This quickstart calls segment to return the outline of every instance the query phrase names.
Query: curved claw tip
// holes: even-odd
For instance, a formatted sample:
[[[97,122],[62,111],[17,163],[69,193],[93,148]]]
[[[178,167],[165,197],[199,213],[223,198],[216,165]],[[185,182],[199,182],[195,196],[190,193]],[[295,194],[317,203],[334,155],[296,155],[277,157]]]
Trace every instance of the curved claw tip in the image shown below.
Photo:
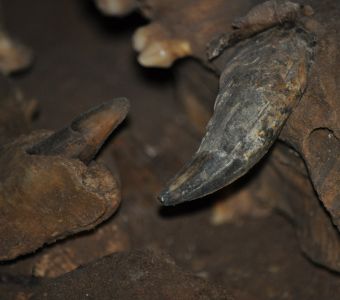
[[[184,202],[182,201],[181,201],[180,197],[177,197],[170,192],[169,189],[167,189],[162,192],[161,193],[158,197],[159,200],[163,206],[173,206],[177,204]]]
[[[77,117],[70,125],[53,134],[46,139],[37,144],[27,151],[28,153],[38,155],[61,155],[66,157],[79,159],[85,163],[88,163],[92,160],[106,140],[115,129],[125,118],[129,110],[129,101],[125,98],[118,98],[106,102],[98,106],[93,108]]]
[[[168,206],[175,205],[183,202],[190,201],[203,197],[214,192],[224,186],[226,176],[220,176],[225,173],[226,157],[224,151],[210,151],[212,152],[204,151],[206,152],[197,153],[188,165],[183,168],[168,185],[166,189],[163,190],[158,198],[163,205]],[[232,169],[237,166],[234,164],[230,164],[228,171],[232,173]]]
[[[122,121],[126,116],[129,110],[130,105],[128,99],[124,98],[117,98],[106,102],[98,106],[93,108],[77,117],[70,125],[72,129],[79,132],[83,134],[86,139],[90,135],[95,138],[100,139],[104,139],[104,136],[106,136],[108,131],[112,132]]]

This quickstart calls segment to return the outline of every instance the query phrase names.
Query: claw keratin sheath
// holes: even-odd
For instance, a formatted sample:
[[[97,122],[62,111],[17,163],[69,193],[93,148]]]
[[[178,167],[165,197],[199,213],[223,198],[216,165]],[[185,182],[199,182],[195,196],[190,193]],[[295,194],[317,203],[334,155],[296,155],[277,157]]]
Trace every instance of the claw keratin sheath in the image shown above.
[[[241,43],[236,55],[228,61],[220,78],[220,87],[215,104],[214,113],[208,124],[206,133],[198,150],[191,160],[170,182],[167,188],[160,194],[160,200],[163,205],[173,205],[186,201],[190,201],[207,195],[231,183],[249,171],[267,152],[276,139],[292,110],[302,96],[306,86],[308,69],[312,59],[312,51],[313,37],[302,29],[298,28],[285,28],[281,27],[269,30]]]

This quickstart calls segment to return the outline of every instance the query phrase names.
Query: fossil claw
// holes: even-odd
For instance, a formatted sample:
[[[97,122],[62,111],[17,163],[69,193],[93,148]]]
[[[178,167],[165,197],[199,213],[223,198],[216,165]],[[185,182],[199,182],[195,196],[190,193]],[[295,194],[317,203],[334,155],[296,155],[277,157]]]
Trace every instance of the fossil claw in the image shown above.
[[[49,131],[35,131],[28,135],[22,135],[16,139],[0,147],[0,165],[3,169],[0,173],[0,260],[10,260],[24,254],[30,253],[45,245],[73,234],[93,228],[111,216],[118,208],[121,198],[119,179],[115,172],[111,173],[103,164],[94,162],[87,165],[92,159],[106,139],[118,124],[124,119],[129,106],[127,99],[119,98],[102,104],[88,111],[77,118],[67,127],[52,135]]]
[[[302,95],[306,85],[308,68],[310,64],[312,55],[312,38],[310,34],[298,28],[285,29],[281,28],[274,28],[258,35],[252,39],[242,43],[233,58],[228,61],[220,78],[220,90],[216,99],[214,113],[208,124],[207,131],[196,154],[188,165],[175,177],[161,194],[160,199],[164,205],[172,205],[182,202],[197,199],[213,192],[231,183],[249,171],[267,152],[276,139],[292,110]]]
[[[101,147],[104,142],[117,126],[124,120],[129,108],[129,101],[125,98],[118,98],[104,103],[84,113],[77,118],[68,126],[53,134],[44,140],[35,145],[27,151],[31,154],[42,155],[61,155],[70,158],[76,158],[88,164],[93,158]]]

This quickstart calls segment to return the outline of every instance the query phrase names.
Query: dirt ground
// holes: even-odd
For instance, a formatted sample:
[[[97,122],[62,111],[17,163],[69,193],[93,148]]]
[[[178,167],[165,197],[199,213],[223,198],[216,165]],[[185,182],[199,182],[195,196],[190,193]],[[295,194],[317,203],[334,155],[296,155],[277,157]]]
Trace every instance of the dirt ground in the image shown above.
[[[245,218],[231,224],[213,225],[211,221],[212,207],[223,196],[223,192],[195,202],[172,208],[162,208],[155,197],[167,181],[192,154],[199,141],[181,109],[179,101],[175,96],[172,73],[168,71],[146,70],[139,66],[131,46],[131,35],[136,28],[146,22],[136,14],[123,19],[103,18],[90,1],[78,0],[37,0],[33,1],[3,0],[8,30],[34,49],[35,63],[31,70],[12,78],[28,97],[34,97],[39,101],[40,112],[34,124],[35,128],[57,129],[63,127],[76,115],[94,105],[114,97],[125,96],[131,100],[131,111],[128,119],[106,146],[100,158],[113,168],[113,156],[121,176],[123,199],[119,212],[89,235],[102,230],[112,242],[112,252],[140,249],[154,249],[166,252],[183,269],[224,287],[232,292],[236,299],[336,299],[340,292],[340,277],[311,263],[300,251],[293,228],[286,219],[278,215],[257,219]],[[10,299],[21,289],[29,289],[38,284],[39,280],[31,278],[32,266],[37,264],[37,258],[50,250],[53,246],[11,263],[0,266],[0,299]],[[84,247],[89,253],[83,253],[87,262],[97,259],[99,255],[95,244]],[[73,243],[71,238],[65,243]]]

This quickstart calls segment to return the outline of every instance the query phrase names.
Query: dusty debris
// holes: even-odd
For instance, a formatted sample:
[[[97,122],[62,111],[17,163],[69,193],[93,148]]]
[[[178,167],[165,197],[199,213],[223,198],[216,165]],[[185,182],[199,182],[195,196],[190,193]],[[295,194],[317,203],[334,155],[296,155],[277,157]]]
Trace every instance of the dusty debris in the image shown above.
[[[30,263],[33,276],[38,277],[58,277],[77,268],[88,264],[100,258],[114,253],[126,251],[130,248],[130,244],[129,237],[125,228],[115,222],[100,225],[95,231],[78,235],[61,243],[57,243],[50,247],[46,248],[33,258],[33,256]]]
[[[91,160],[112,131],[126,116],[128,108],[127,100],[117,99],[106,103],[89,111],[73,121],[70,126],[56,133],[44,132],[39,131],[19,138],[1,148],[0,153],[0,164],[3,170],[0,179],[2,183],[0,193],[1,219],[0,233],[1,239],[0,260],[9,260],[21,255],[32,252],[44,245],[80,231],[89,230],[106,219],[114,213],[120,203],[120,187],[116,174],[112,175],[107,168]],[[89,165],[83,164],[91,162]]]
[[[45,280],[36,290],[31,299],[80,299],[84,298],[93,299],[208,299],[234,299],[226,291],[201,278],[189,274],[177,267],[170,257],[164,253],[157,253],[153,251],[143,250],[145,251],[135,251],[112,255],[104,258],[83,268],[78,269],[54,280]]]

